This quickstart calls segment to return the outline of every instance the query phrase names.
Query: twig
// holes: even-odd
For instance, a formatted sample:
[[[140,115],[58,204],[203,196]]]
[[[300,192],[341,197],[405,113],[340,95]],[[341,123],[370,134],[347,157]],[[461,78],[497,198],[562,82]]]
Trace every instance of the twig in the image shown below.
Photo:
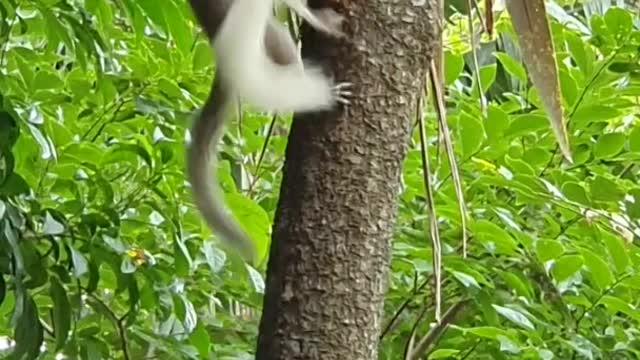
[[[431,329],[418,343],[415,348],[407,359],[414,360],[418,360],[427,352],[428,348],[438,340],[457,316],[471,300],[465,299],[467,300],[462,300],[449,308],[442,318],[442,320]]]

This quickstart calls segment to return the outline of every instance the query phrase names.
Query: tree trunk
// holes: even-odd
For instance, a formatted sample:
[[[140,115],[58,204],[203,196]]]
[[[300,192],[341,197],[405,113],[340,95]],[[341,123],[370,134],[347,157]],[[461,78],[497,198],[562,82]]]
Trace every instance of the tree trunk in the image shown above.
[[[339,80],[353,82],[354,92],[351,106],[331,113],[296,115],[288,143],[278,210],[276,215],[266,285],[266,291],[256,359],[376,360],[384,297],[387,287],[391,240],[395,223],[403,160],[407,151],[417,99],[423,91],[427,61],[432,55],[440,30],[436,0],[389,1],[385,0],[343,0],[340,5],[345,7],[347,40],[335,41],[303,28],[303,56],[327,65]]]

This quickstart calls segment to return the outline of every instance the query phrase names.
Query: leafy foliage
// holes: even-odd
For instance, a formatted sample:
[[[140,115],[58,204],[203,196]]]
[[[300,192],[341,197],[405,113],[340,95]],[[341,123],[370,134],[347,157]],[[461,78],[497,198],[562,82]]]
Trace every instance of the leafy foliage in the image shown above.
[[[432,163],[436,163],[435,177],[439,223],[444,243],[445,294],[450,306],[466,298],[474,299],[432,351],[429,359],[448,358],[498,359],[509,358],[542,359],[628,359],[640,356],[640,344],[637,340],[640,256],[637,241],[640,236],[639,199],[636,134],[640,125],[637,117],[639,28],[633,24],[631,12],[612,7],[603,15],[592,15],[584,34],[555,22],[551,26],[560,69],[561,85],[568,118],[574,165],[564,163],[556,146],[538,94],[526,81],[513,44],[514,32],[507,18],[498,20],[499,41],[486,39],[480,51],[482,84],[492,99],[485,118],[482,114],[474,77],[464,69],[472,69],[467,42],[455,42],[467,20],[453,15],[445,76],[450,92],[449,120],[457,133],[457,149],[472,221],[470,259],[460,258],[461,230],[450,170],[432,128]],[[419,150],[417,146],[406,161],[405,176],[407,187],[402,198],[401,221],[395,245],[392,285],[386,307],[393,324],[383,340],[382,352],[387,359],[396,359],[402,353],[412,333],[422,334],[430,330],[423,311],[432,307],[432,294],[421,289],[431,284],[430,250],[425,254],[428,239],[424,236],[428,221],[419,215],[425,208]],[[577,23],[579,18],[563,11],[562,15]],[[426,114],[435,124],[435,113]]]
[[[0,315],[0,336],[10,340],[15,358],[53,358],[60,352],[71,358],[233,358],[253,352],[262,290],[262,269],[249,268],[214,242],[193,206],[183,170],[189,120],[209,91],[212,72],[210,46],[198,35],[184,1],[123,0],[116,2],[43,0],[26,1],[0,0]],[[445,255],[445,304],[472,299],[430,354],[428,358],[623,359],[639,357],[640,229],[640,125],[638,118],[640,32],[630,12],[615,7],[599,14],[579,8],[573,12],[553,13],[552,29],[575,164],[563,164],[537,92],[529,85],[513,41],[513,29],[505,16],[496,23],[500,41],[485,39],[480,54],[482,88],[490,99],[486,116],[482,114],[466,41],[460,41],[467,20],[454,12],[449,19],[456,24],[448,29],[445,78],[449,93],[449,122],[453,131],[471,219],[470,259],[460,257],[460,218],[448,164],[434,135],[435,125],[430,129],[437,205]],[[420,152],[417,143],[405,163],[404,182],[385,317],[392,325],[383,332],[380,358],[399,359],[412,332],[427,333],[432,299],[430,288],[432,272]],[[288,119],[278,119],[270,132],[270,118],[246,111],[241,119],[228,127],[219,174],[230,207],[265,255],[278,192]],[[425,115],[436,124],[434,112]],[[272,136],[262,156],[268,134]]]
[[[22,2],[3,0],[0,4],[1,63],[0,90],[2,94],[0,200],[0,268],[3,275],[1,313],[8,316],[0,328],[0,335],[15,339],[15,355],[34,358],[44,337],[47,359],[61,352],[72,358],[142,358],[164,354],[172,358],[196,358],[200,356],[234,354],[251,349],[258,317],[238,311],[242,304],[254,309],[260,304],[261,276],[215,246],[193,205],[184,176],[185,138],[191,115],[207,96],[212,75],[210,48],[205,41],[196,41],[196,31],[188,21],[191,11],[184,2],[123,1],[117,6],[101,1],[85,1],[85,9],[63,1]],[[236,190],[233,177],[255,170],[267,118],[252,113],[230,131],[224,147],[228,158],[241,160],[231,168],[227,162],[220,176],[232,206],[265,254],[270,222],[265,208],[273,211],[276,192],[269,191],[278,175],[271,163],[283,150],[283,142],[276,138],[273,152],[264,159],[262,178],[268,181],[254,183],[252,201]],[[248,281],[247,271],[252,271],[254,283]]]

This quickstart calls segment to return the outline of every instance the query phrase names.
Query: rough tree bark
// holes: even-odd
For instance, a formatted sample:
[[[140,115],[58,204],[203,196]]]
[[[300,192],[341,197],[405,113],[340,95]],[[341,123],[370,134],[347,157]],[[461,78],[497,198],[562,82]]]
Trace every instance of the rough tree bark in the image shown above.
[[[407,150],[417,98],[422,93],[428,61],[441,31],[437,0],[338,0],[341,13],[346,14],[347,41],[330,41],[314,32],[303,28],[303,56],[328,64],[337,79],[354,83],[355,94],[351,107],[333,113],[296,115],[290,134],[267,274],[266,291],[256,358],[260,360],[282,359],[363,360],[376,359],[384,296],[387,288],[390,247],[396,216],[402,166]]]

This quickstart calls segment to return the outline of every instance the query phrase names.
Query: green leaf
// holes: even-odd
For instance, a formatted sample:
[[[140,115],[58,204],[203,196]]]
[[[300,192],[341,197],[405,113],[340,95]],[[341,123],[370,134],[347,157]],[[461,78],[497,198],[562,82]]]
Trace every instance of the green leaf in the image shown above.
[[[609,202],[617,202],[623,200],[625,194],[623,190],[619,187],[617,183],[602,176],[596,175],[596,177],[589,182],[592,199],[596,201]]]
[[[593,60],[587,54],[585,47],[585,42],[577,35],[571,32],[566,32],[565,35],[566,44],[573,59],[584,74],[590,74],[592,70],[593,66]]]
[[[455,54],[449,51],[445,51],[444,56],[445,84],[448,85],[452,84],[459,77],[463,70],[464,66],[464,57],[460,54]]]
[[[498,338],[500,345],[500,351],[504,353],[508,353],[516,355],[521,353],[522,351],[521,347],[510,339],[503,336],[499,336]]]
[[[56,276],[49,276],[50,284],[50,293],[53,303],[53,320],[54,334],[56,341],[56,350],[60,350],[66,343],[71,327],[71,318],[72,310],[67,296],[67,292],[62,285]]]
[[[626,39],[633,30],[633,20],[631,16],[628,11],[621,8],[611,7],[606,13],[604,17],[605,22],[608,28],[613,35],[621,40]]]
[[[480,68],[480,79],[482,83],[482,93],[486,93],[491,86],[495,82],[497,68],[496,64],[488,65]],[[474,95],[478,97],[477,91],[478,87],[476,83],[477,79],[475,75],[473,79],[474,85]]]
[[[528,79],[526,71],[523,65],[514,59],[506,53],[500,52],[493,52],[494,55],[502,64],[505,67],[506,71],[524,83],[528,83]]]
[[[42,15],[46,23],[47,41],[52,46],[57,46],[59,42],[63,42],[67,48],[71,49],[75,49],[74,41],[72,41],[67,29],[63,24],[61,20],[56,15],[49,6],[47,6],[44,4],[39,4],[40,5],[38,8]]]
[[[632,275],[621,282],[623,285],[636,290],[640,290],[640,275]]]
[[[105,157],[104,150],[91,143],[73,143],[65,148],[60,160],[60,163],[70,163],[77,166],[79,164],[99,164],[104,155]]]
[[[86,259],[83,254],[73,247],[74,246],[69,245],[69,249],[71,253],[71,255],[73,266],[73,273],[76,278],[80,278],[81,277],[88,272],[88,263]]]
[[[238,193],[226,193],[225,196],[226,203],[232,211],[233,215],[238,219],[241,226],[247,233],[250,237],[254,244],[256,249],[256,253],[259,259],[263,259],[266,255],[270,239],[271,227],[271,221],[269,216],[263,208],[250,199],[243,195]]]
[[[39,128],[29,123],[27,126],[31,133],[31,134],[41,148],[41,155],[42,159],[49,159],[53,157],[54,151],[47,137],[43,134]]]
[[[252,267],[246,264],[246,268],[249,274],[249,276],[252,282],[255,291],[260,294],[264,294],[265,289],[265,285],[264,280],[261,274],[256,270]]]
[[[194,307],[192,303],[185,295],[186,294],[181,294],[179,297],[184,305],[184,313],[177,316],[182,322],[187,332],[191,332],[195,329],[197,322],[197,315]]]
[[[53,73],[46,71],[38,71],[35,75],[32,86],[34,91],[37,90],[56,90],[60,89],[64,87],[64,82],[57,76]]]
[[[605,122],[616,117],[620,116],[620,112],[616,108],[608,106],[592,104],[580,106],[571,119],[572,124],[580,128],[585,128],[593,123],[600,122]]]
[[[594,357],[594,353],[597,349],[595,345],[580,335],[575,335],[571,337],[571,341],[566,341],[570,345],[577,355],[580,355],[580,357],[591,360],[593,359],[597,359],[600,357]]]
[[[45,221],[43,225],[43,232],[48,235],[58,235],[63,233],[64,231],[64,225],[59,222],[52,217],[48,211],[45,216]]]
[[[560,84],[562,96],[568,106],[570,107],[574,106],[579,97],[579,92],[577,84],[575,79],[566,71],[561,70],[559,73],[560,80]]]
[[[163,10],[166,7],[162,6],[159,6],[158,3],[153,0],[137,0],[135,3],[140,7],[153,23],[159,27],[166,32],[168,31]]]
[[[559,241],[555,240],[545,240],[543,239],[536,242],[536,252],[539,259],[542,263],[552,260],[557,259],[564,254],[565,250],[563,246]]]
[[[595,157],[600,159],[613,157],[614,156],[621,152],[624,147],[626,140],[626,136],[622,133],[609,133],[603,135],[599,137],[594,147],[593,153]]]
[[[458,118],[457,128],[459,129],[460,137],[460,143],[462,150],[462,159],[466,159],[476,153],[481,147],[484,140],[484,129],[481,122],[465,113],[462,113]]]
[[[202,324],[202,322],[199,322],[195,329],[195,331],[190,335],[189,339],[191,344],[195,346],[199,353],[201,358],[205,359],[209,357],[211,343],[210,340],[209,335],[205,328]]]
[[[629,145],[630,151],[635,152],[639,152],[640,154],[640,126],[636,126],[631,132],[629,136]]]
[[[10,114],[4,111],[0,111],[0,150],[8,150],[13,147],[17,140],[20,134],[20,128],[15,118]]]
[[[588,206],[592,204],[589,198],[586,190],[583,186],[576,182],[570,181],[566,181],[562,186],[561,192],[570,200]]]
[[[193,67],[194,71],[199,72],[203,71],[210,68],[213,64],[213,56],[212,51],[210,46],[207,42],[203,41],[199,41],[195,46],[193,53]]]
[[[208,264],[212,272],[216,273],[221,271],[226,261],[226,254],[222,251],[213,245],[212,241],[206,241],[203,245],[202,249],[202,253],[203,253]]]
[[[537,349],[538,355],[540,360],[551,360],[555,358],[555,353],[547,349]]]
[[[537,175],[536,171],[527,163],[520,159],[513,158],[507,154],[505,157],[505,163],[514,174],[529,175],[533,176]]]
[[[7,292],[6,281],[3,274],[0,274],[0,306],[2,305],[6,297]]]
[[[460,350],[439,348],[441,349],[437,349],[430,353],[428,359],[432,360],[437,359],[447,359],[456,358],[456,355],[460,353]]]
[[[107,153],[106,153],[102,160],[102,164],[106,165],[123,161],[131,161],[132,159],[130,155],[133,154],[141,159],[151,168],[153,168],[153,164],[152,155],[142,146],[135,144],[117,144]]]
[[[591,251],[586,249],[578,250],[582,256],[584,260],[584,264],[589,270],[591,276],[594,281],[596,286],[601,290],[606,289],[614,280],[613,275],[606,261]]]
[[[121,264],[120,269],[121,273],[126,274],[130,274],[134,273],[137,269],[137,268],[132,259],[127,257],[128,258],[123,258]]]
[[[502,329],[494,327],[485,326],[483,327],[476,327],[464,329],[465,332],[468,332],[479,337],[488,339],[497,340],[499,336],[504,336],[512,340],[513,339],[508,332]]]
[[[498,253],[510,255],[516,254],[518,250],[518,246],[516,242],[507,231],[493,223],[486,220],[479,220],[471,227],[477,239],[490,249],[495,249]]]
[[[183,96],[182,92],[180,88],[176,82],[174,81],[163,77],[158,80],[158,85],[161,90],[171,98],[182,98]]]
[[[538,115],[530,114],[526,114],[524,115],[520,115],[515,117],[512,122],[507,134],[511,136],[516,136],[527,135],[533,132],[549,128],[548,121],[546,117]]]
[[[551,158],[552,154],[548,148],[536,147],[535,148],[527,149],[522,155],[522,159],[530,165],[538,167],[542,166],[546,166]]]
[[[159,306],[157,297],[156,292],[153,288],[153,285],[146,283],[140,290],[140,304],[141,308],[151,311]]]
[[[23,178],[15,172],[11,172],[8,178],[4,180],[4,183],[0,185],[0,194],[8,196],[15,196],[23,194],[28,194],[31,190],[29,186]]]
[[[482,81],[482,93],[486,93],[496,80],[496,74],[497,68],[496,64],[488,65],[480,68],[480,81]],[[475,77],[474,80],[475,82]]]
[[[521,313],[515,310],[497,305],[494,304],[493,307],[497,312],[509,320],[522,327],[529,330],[535,330],[535,328],[528,318]]]
[[[625,74],[631,72],[635,70],[637,70],[638,66],[634,63],[622,62],[615,62],[610,65],[608,69],[613,72]]]
[[[89,13],[95,14],[98,20],[97,23],[104,27],[109,27],[113,25],[113,11],[111,6],[103,1],[97,0],[86,0],[85,5]]]
[[[510,122],[508,114],[503,110],[499,107],[492,103],[488,107],[488,115],[484,125],[489,142],[494,143],[498,141],[503,139],[504,132],[509,128]]]
[[[4,230],[0,241],[4,238],[11,248],[11,255],[15,264],[15,273],[18,284],[20,284],[22,277],[26,274],[25,263],[24,258],[19,244],[18,239],[16,232],[9,221],[9,217],[5,219],[0,219],[0,224]]]
[[[94,258],[89,264],[89,280],[86,286],[86,293],[93,293],[97,288],[98,284],[100,280],[100,261]]]
[[[531,290],[520,277],[513,273],[512,272],[500,271],[499,274],[508,286],[510,288],[514,290],[518,296],[522,296],[531,299],[533,295]]]
[[[452,275],[466,287],[468,288],[472,287],[474,288],[481,289],[481,287],[474,277],[465,273],[457,271],[451,271]]]
[[[637,189],[632,189],[628,191],[630,199],[625,200],[626,211],[629,216],[633,219],[640,219],[640,188],[635,188]]]
[[[618,274],[621,274],[625,272],[630,262],[630,258],[627,251],[624,240],[621,237],[604,230],[601,230],[600,233],[602,239],[607,246],[608,252],[611,257],[616,268]]]
[[[609,295],[605,295],[600,299],[599,304],[604,304],[611,315],[618,313],[622,313],[628,316],[636,321],[640,321],[640,311],[630,305],[629,302],[613,296]]]
[[[579,255],[565,255],[558,259],[553,265],[552,272],[556,281],[561,282],[567,279],[572,276],[581,269],[584,263],[583,257]]]
[[[44,331],[40,323],[38,312],[36,305],[32,298],[25,292],[20,291],[19,295],[16,299],[16,314],[19,307],[21,311],[15,320],[15,330],[14,334],[15,346],[13,350],[13,355],[15,359],[36,359],[40,353],[40,348],[44,339]]]
[[[12,154],[9,149],[4,149],[0,148],[0,191],[7,180],[15,173],[13,173],[15,165],[15,160]]]
[[[187,54],[192,46],[194,39],[191,29],[184,20],[183,12],[178,9],[175,2],[169,1],[164,3],[161,7],[164,11],[164,15],[167,26],[178,48],[182,53]]]
[[[586,144],[578,144],[573,152],[574,156],[573,158],[574,162],[577,165],[586,163],[591,157],[591,146],[590,146]]]
[[[176,271],[176,275],[180,277],[185,278],[189,277],[192,268],[193,262],[192,258],[187,248],[183,242],[179,240],[174,240],[174,254],[175,258],[174,263]]]

